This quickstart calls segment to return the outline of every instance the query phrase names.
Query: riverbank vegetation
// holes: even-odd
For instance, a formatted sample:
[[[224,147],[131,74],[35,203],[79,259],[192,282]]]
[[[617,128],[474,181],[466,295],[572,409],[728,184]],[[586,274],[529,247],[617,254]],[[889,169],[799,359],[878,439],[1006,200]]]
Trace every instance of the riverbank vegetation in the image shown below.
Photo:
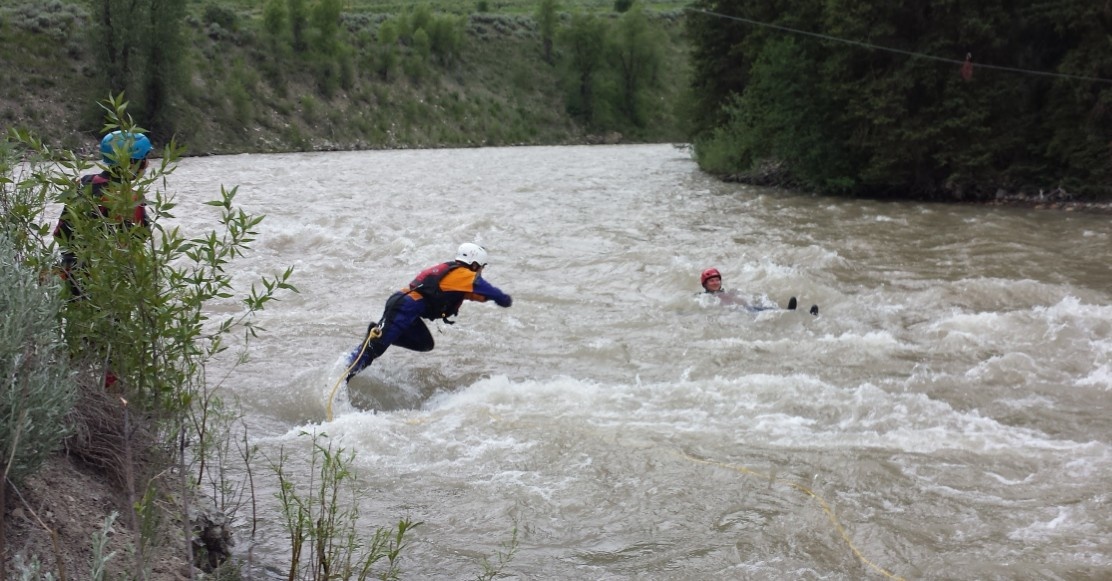
[[[100,129],[99,112],[90,104],[123,91],[131,98],[131,111],[161,144],[173,136],[192,154],[381,148],[578,143],[604,141],[681,141],[684,135],[678,114],[689,71],[678,2],[513,1],[465,3],[412,3],[328,0],[206,1],[155,0],[136,4],[109,1],[30,0],[0,9],[0,58],[12,65],[4,68],[0,115],[5,125],[28,128],[50,143],[77,149],[92,143]]]
[[[720,175],[826,193],[906,199],[983,200],[1021,193],[1040,200],[1075,195],[1112,202],[1112,53],[1109,49],[1112,13],[1108,5],[1077,0],[1057,3],[1020,2],[1013,11],[996,4],[815,2],[807,0],[779,0],[763,3],[696,0],[686,22],[692,43],[696,105],[693,113],[695,150],[701,166]]]
[[[292,268],[255,280],[247,290],[232,285],[232,263],[248,251],[263,218],[246,213],[235,204],[236,189],[224,189],[208,204],[220,213],[215,230],[186,237],[179,229],[162,227],[176,207],[172,194],[156,189],[176,168],[181,151],[171,140],[158,162],[142,171],[139,163],[98,165],[108,178],[95,201],[73,187],[93,166],[71,152],[52,149],[27,133],[12,136],[20,148],[0,150],[0,371],[0,531],[1,579],[139,579],[196,578],[202,571],[219,579],[253,578],[251,552],[243,559],[230,559],[236,529],[251,539],[258,521],[256,487],[269,471],[277,482],[278,500],[291,543],[289,579],[396,579],[407,531],[417,524],[401,518],[395,526],[368,531],[357,527],[357,501],[362,492],[350,468],[351,453],[333,444],[324,433],[311,433],[308,474],[289,470],[284,449],[269,461],[252,445],[235,402],[224,393],[228,376],[214,378],[205,373],[211,361],[232,349],[233,361],[242,361],[260,330],[253,319],[266,305],[297,289],[291,284]],[[64,205],[71,232],[64,240],[75,266],[59,272],[50,205]],[[104,102],[108,129],[139,133],[121,97]],[[136,200],[145,200],[146,226],[121,227],[118,216],[133,216]],[[230,306],[229,315],[213,316],[214,305]]]
[[[161,143],[174,135],[190,154],[419,147],[636,142],[689,142],[702,169],[724,178],[839,195],[957,201],[1111,199],[1112,58],[1106,49],[1112,11],[1098,3],[1071,1],[1048,6],[1026,1],[1011,11],[985,6],[919,4],[862,8],[803,0],[781,0],[757,6],[714,0],[501,0],[402,2],[386,0],[153,0],[131,9],[111,0],[16,0],[0,8],[1,122],[33,130],[49,142],[73,149],[87,148],[100,130],[95,101],[126,90],[134,113]]]

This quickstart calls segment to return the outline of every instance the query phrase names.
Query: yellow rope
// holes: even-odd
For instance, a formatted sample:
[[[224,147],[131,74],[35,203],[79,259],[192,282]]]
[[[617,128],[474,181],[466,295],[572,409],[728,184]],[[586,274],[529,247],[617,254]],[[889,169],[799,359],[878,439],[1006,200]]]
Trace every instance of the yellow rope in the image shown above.
[[[831,507],[825,499],[807,487],[797,483],[780,480],[786,484],[816,499],[841,537],[858,559],[869,567],[888,578],[904,581],[902,577],[893,574],[874,563],[864,556],[853,543],[847,532],[837,519]],[[742,466],[732,465],[695,457],[683,452],[676,452],[682,457],[693,462],[721,467],[771,481],[776,480],[770,475],[761,473]]]
[[[358,354],[354,357],[352,362],[344,371],[332,389],[327,402],[327,421],[333,421],[333,401],[339,387],[345,380],[347,376],[364,354],[371,340],[381,337],[381,326],[377,326],[368,332],[367,336]]]

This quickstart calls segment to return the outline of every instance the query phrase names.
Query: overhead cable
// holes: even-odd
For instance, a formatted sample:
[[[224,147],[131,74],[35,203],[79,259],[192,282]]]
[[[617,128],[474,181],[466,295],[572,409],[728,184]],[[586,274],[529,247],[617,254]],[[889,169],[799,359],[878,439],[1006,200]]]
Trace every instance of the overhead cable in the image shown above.
[[[840,38],[824,34],[811,32],[770,23],[710,11],[696,8],[687,8],[689,11],[750,24],[819,39],[918,58],[960,65],[965,65],[967,61],[948,58],[922,53],[883,46],[866,42]],[[1013,67],[974,63],[973,66],[977,68],[1003,71],[1016,73],[1112,84],[1112,79],[1035,70]]]

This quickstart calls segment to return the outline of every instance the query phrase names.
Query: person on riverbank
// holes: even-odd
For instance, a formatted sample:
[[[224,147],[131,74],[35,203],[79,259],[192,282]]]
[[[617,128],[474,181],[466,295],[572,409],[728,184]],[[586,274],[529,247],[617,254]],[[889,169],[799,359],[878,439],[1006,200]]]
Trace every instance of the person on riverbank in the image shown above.
[[[98,173],[81,176],[72,190],[63,199],[63,207],[53,234],[61,252],[58,273],[64,281],[69,301],[90,300],[85,286],[96,274],[89,266],[109,260],[131,261],[133,257],[113,254],[114,250],[104,244],[115,244],[122,248],[131,248],[129,237],[134,236],[145,241],[150,235],[150,222],[147,217],[145,201],[134,186],[147,168],[152,145],[148,137],[138,132],[116,130],[105,135],[99,146],[103,169]],[[111,357],[107,357],[104,371],[103,384],[106,389],[114,386],[118,380]],[[113,280],[109,284],[126,284],[125,281]]]
[[[88,226],[102,226],[109,230],[120,229],[140,235],[148,235],[150,223],[147,217],[145,199],[135,198],[130,184],[140,177],[148,166],[152,143],[143,133],[116,130],[104,136],[99,146],[104,169],[98,173],[81,176],[74,191],[67,197],[53,235],[61,250],[60,273],[73,299],[83,298],[85,294],[80,281],[86,274],[86,258],[79,231],[88,233]]]
[[[455,316],[465,300],[480,302],[491,300],[500,307],[507,308],[512,305],[512,297],[484,280],[481,275],[487,264],[488,253],[484,248],[474,243],[464,243],[459,246],[455,259],[423,270],[404,288],[392,294],[386,302],[383,314],[379,321],[370,323],[363,342],[351,351],[348,358],[349,365],[345,380],[349,381],[379,357],[392,345],[420,352],[432,351],[434,340],[422,319],[441,320],[450,325],[455,323],[448,318]]]
[[[768,307],[755,305],[733,291],[723,290],[721,274],[716,268],[708,268],[701,273],[700,280],[705,294],[711,294],[716,296],[723,305],[738,305],[751,312],[755,312],[778,309],[779,307]],[[787,310],[797,310],[797,299],[793,295],[788,302]],[[817,317],[819,310],[817,305],[812,305],[808,312]]]

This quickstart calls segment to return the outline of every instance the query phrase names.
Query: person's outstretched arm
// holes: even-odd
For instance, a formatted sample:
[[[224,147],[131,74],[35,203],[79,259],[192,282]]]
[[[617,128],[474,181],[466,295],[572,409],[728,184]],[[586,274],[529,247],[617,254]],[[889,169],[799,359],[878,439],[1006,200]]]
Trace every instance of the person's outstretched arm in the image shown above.
[[[492,300],[501,307],[510,307],[512,304],[512,297],[486,281],[477,275],[473,283],[473,288],[470,294],[476,296],[477,298],[466,297],[470,300],[477,300],[480,302],[487,300]]]

